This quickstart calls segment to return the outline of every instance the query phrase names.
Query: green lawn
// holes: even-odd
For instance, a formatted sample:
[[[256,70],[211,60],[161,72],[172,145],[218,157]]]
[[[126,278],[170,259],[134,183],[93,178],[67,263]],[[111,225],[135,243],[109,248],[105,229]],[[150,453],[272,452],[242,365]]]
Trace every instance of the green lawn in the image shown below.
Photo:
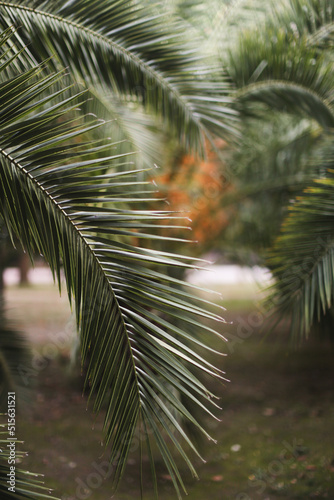
[[[287,334],[282,330],[263,339],[256,326],[263,318],[252,301],[226,303],[226,319],[235,323],[223,326],[222,331],[231,341],[222,346],[229,356],[219,359],[231,382],[212,388],[221,398],[221,422],[207,422],[211,434],[219,444],[205,443],[202,452],[206,463],[195,460],[201,481],[194,481],[181,463],[190,500],[230,500],[334,498],[334,346],[325,341],[316,342],[313,338],[298,351],[289,350]],[[27,373],[27,380],[32,388],[30,406],[23,408],[17,418],[17,437],[25,441],[24,449],[30,453],[23,465],[32,471],[43,472],[48,486],[55,488],[55,494],[66,500],[89,498],[93,500],[106,500],[111,498],[108,481],[103,476],[108,469],[107,458],[101,446],[101,418],[95,422],[81,394],[81,378],[79,373],[69,372],[69,358],[74,341],[73,324],[65,296],[60,300],[56,289],[49,287],[23,289],[13,288],[7,290],[7,304],[10,316],[18,321],[33,341],[34,365]],[[134,444],[125,478],[114,498],[118,500],[140,498],[138,438]],[[160,500],[170,500],[176,498],[169,478],[161,463],[157,462],[160,481]],[[154,498],[149,478],[148,461],[144,455],[145,499],[150,500]]]

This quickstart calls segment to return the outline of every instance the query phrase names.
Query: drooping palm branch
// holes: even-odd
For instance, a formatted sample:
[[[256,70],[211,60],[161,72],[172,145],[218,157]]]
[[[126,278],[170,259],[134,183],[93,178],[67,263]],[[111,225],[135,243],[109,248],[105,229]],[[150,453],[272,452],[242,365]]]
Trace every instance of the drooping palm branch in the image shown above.
[[[325,56],[318,53],[316,49],[309,46],[305,39],[297,40],[290,34],[270,28],[264,28],[263,32],[253,31],[242,36],[238,46],[230,51],[230,56],[227,64],[231,78],[237,88],[236,97],[236,103],[240,112],[248,114],[256,111],[254,104],[262,103],[270,108],[293,113],[297,113],[317,121],[321,126],[329,128],[333,127],[334,121],[332,88],[333,84],[332,64],[326,60]]]
[[[149,451],[152,437],[156,443],[180,497],[179,485],[184,486],[175,462],[166,443],[170,440],[196,476],[195,471],[181,441],[196,452],[194,446],[183,430],[181,419],[188,419],[210,439],[206,432],[175,395],[175,390],[191,400],[209,415],[213,396],[193,374],[187,366],[193,366],[218,379],[223,379],[223,373],[196,352],[196,346],[208,348],[188,333],[189,327],[200,325],[200,318],[222,321],[219,314],[207,311],[202,307],[203,301],[182,288],[174,288],[179,282],[163,273],[166,266],[192,267],[190,260],[185,257],[143,248],[133,242],[146,238],[155,239],[154,229],[156,222],[174,220],[179,226],[178,215],[145,210],[148,183],[137,179],[138,171],[133,168],[120,172],[118,167],[128,159],[122,155],[105,156],[105,151],[110,151],[110,144],[78,142],[78,138],[102,125],[98,120],[84,125],[78,115],[78,103],[83,96],[71,96],[61,101],[53,86],[62,76],[45,73],[45,68],[39,67],[0,83],[0,210],[11,234],[16,236],[31,257],[37,252],[44,256],[60,286],[60,272],[63,267],[70,303],[73,299],[81,342],[82,360],[89,360],[86,382],[94,412],[99,412],[103,405],[107,405],[104,428],[106,445],[110,445],[110,459],[114,466],[116,484],[123,473],[135,428],[141,424]],[[209,334],[215,334],[211,327],[202,325]],[[0,71],[13,61],[5,59]],[[155,482],[153,457],[149,452]],[[179,320],[176,327],[172,318]]]
[[[272,270],[277,282],[273,293],[269,300],[269,305],[274,306],[279,313],[290,316],[292,322],[291,329],[298,341],[307,336],[312,325],[321,319],[333,305],[334,293],[334,240],[333,236],[334,224],[334,205],[333,201],[334,185],[334,170],[329,170],[325,178],[319,178],[299,197],[291,208],[291,212],[284,224],[280,235],[271,253],[269,261]]]
[[[127,100],[135,99],[151,112],[162,116],[186,147],[199,151],[203,142],[203,135],[208,131],[221,134],[235,130],[235,111],[230,107],[229,87],[220,69],[216,63],[198,55],[198,42],[189,41],[185,27],[182,22],[152,13],[150,7],[139,2],[108,0],[43,1],[33,0],[17,1],[12,2],[0,1],[0,28],[5,29],[13,25],[18,27],[22,43],[28,45],[30,58],[24,51],[25,66],[35,60],[39,62],[51,58],[50,62],[56,70],[65,67],[69,69],[73,78],[84,86],[103,86]]]

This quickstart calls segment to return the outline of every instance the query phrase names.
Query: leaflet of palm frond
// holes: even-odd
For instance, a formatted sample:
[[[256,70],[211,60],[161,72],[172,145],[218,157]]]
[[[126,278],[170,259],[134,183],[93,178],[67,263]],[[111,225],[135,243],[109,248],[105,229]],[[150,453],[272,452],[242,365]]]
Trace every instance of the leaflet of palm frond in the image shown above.
[[[208,414],[215,397],[186,367],[193,365],[218,380],[224,379],[224,374],[196,351],[196,346],[207,347],[179,326],[175,326],[173,318],[185,325],[199,326],[201,318],[221,322],[220,310],[207,311],[205,301],[190,292],[191,285],[184,284],[187,291],[175,291],[175,281],[164,273],[164,267],[194,268],[193,260],[184,256],[140,247],[141,238],[160,239],[154,232],[155,224],[162,221],[167,225],[180,225],[180,215],[145,209],[145,200],[138,206],[139,194],[133,205],[134,189],[142,190],[143,182],[137,180],[137,169],[118,172],[118,164],[125,161],[120,155],[104,156],[109,147],[105,144],[82,144],[78,140],[83,130],[87,132],[88,124],[81,125],[76,112],[82,95],[53,102],[53,84],[62,77],[57,74],[44,77],[38,68],[1,84],[0,101],[0,210],[11,234],[16,235],[33,260],[35,250],[44,256],[60,286],[60,273],[63,268],[70,303],[74,298],[77,323],[80,335],[83,362],[89,357],[86,385],[94,402],[93,411],[99,412],[107,400],[104,429],[106,446],[110,448],[110,459],[114,467],[116,485],[122,475],[137,424],[141,423],[146,432],[146,443],[155,440],[179,497],[181,488],[185,489],[178,468],[167,443],[172,442],[195,477],[196,473],[182,443],[198,453],[171,410],[191,421],[210,439],[208,434],[170,390],[170,385],[191,399]],[[211,335],[221,335],[204,323],[202,329]],[[91,130],[102,125],[94,120],[90,125]],[[154,461],[150,459],[155,481]],[[183,340],[191,341],[191,349]],[[107,166],[108,173],[100,174]]]
[[[41,2],[30,0],[14,2],[0,1],[0,27],[4,29],[12,25],[19,27],[19,34],[30,49],[30,58],[39,61],[48,59],[55,69],[68,68],[77,80],[85,86],[106,85],[114,92],[140,101],[146,109],[163,117],[185,146],[198,151],[203,145],[203,133],[207,130],[221,135],[235,133],[236,112],[232,109],[228,83],[222,75],[221,68],[207,57],[200,57],[198,51],[198,41],[189,40],[183,22],[175,20],[171,23],[162,16],[152,15],[150,8],[134,1],[76,0],[71,2],[50,0]]]
[[[276,284],[269,302],[280,315],[288,315],[291,319],[291,329],[296,338],[301,339],[309,334],[311,326],[325,314],[333,305],[334,261],[334,241],[333,237],[334,219],[334,208],[333,199],[334,181],[333,170],[329,170],[326,178],[320,178],[314,181],[295,202],[286,220],[268,261],[276,280]]]

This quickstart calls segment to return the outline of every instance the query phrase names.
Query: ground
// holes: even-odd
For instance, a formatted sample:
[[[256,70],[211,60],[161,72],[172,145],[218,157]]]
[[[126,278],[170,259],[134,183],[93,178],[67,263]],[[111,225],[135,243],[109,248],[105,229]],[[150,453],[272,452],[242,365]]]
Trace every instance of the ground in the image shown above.
[[[295,352],[290,348],[285,328],[264,337],[259,332],[259,326],[263,326],[264,315],[254,302],[244,298],[242,302],[225,300],[226,318],[235,324],[222,326],[222,331],[229,339],[229,344],[218,344],[228,355],[219,361],[231,381],[212,388],[221,398],[220,422],[207,420],[208,429],[218,443],[204,443],[202,453],[207,463],[194,459],[201,481],[194,481],[180,463],[190,500],[270,500],[283,499],[334,498],[334,346],[327,340],[311,339]],[[101,445],[101,417],[95,421],[82,393],[82,378],[79,371],[71,368],[71,358],[75,359],[75,334],[73,321],[65,293],[60,299],[57,290],[49,284],[27,288],[7,287],[6,294],[8,314],[26,334],[32,346],[33,354],[31,365],[22,369],[22,377],[27,387],[31,388],[30,402],[22,407],[17,419],[17,436],[24,441],[23,448],[29,452],[23,466],[31,471],[44,473],[46,484],[54,489],[54,494],[65,500],[83,499],[104,500],[111,498],[109,486],[107,455]],[[140,498],[139,465],[137,449],[133,451],[123,483],[113,498],[120,500]],[[160,500],[171,500],[176,498],[168,475],[159,462]],[[144,456],[144,477],[145,499],[153,500],[154,496],[149,478],[148,464]]]

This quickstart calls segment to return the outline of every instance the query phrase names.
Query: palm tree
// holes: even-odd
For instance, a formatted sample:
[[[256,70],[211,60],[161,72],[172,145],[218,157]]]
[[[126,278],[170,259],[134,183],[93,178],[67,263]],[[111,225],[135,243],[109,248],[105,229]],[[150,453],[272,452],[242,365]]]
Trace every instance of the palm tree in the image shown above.
[[[1,47],[0,140],[0,211],[13,242],[17,239],[33,261],[35,253],[43,255],[60,286],[60,272],[64,271],[68,296],[75,310],[81,345],[82,363],[88,363],[85,385],[95,413],[105,408],[105,439],[114,468],[114,487],[122,476],[135,430],[139,425],[148,451],[156,490],[156,478],[152,448],[152,438],[156,444],[174,484],[178,497],[184,485],[168,444],[172,443],[196,477],[196,472],[183,445],[199,454],[185,431],[185,422],[190,423],[209,439],[209,435],[189,410],[189,402],[213,417],[210,405],[215,407],[214,396],[193,373],[193,367],[220,380],[224,374],[195,350],[213,350],[192,335],[193,329],[199,326],[210,335],[218,333],[208,325],[199,323],[202,318],[221,322],[220,312],[207,312],[205,301],[193,294],[191,287],[165,273],[167,268],[193,268],[193,259],[154,249],[154,242],[163,238],[154,232],[157,223],[175,226],[185,225],[178,214],[146,209],[146,203],[153,198],[152,184],[145,179],[143,170],[133,165],[135,155],[124,149],[119,137],[131,137],[131,130],[122,119],[114,140],[108,136],[115,130],[104,121],[114,115],[128,118],[127,107],[140,122],[146,138],[147,115],[137,115],[144,111],[157,114],[184,145],[200,151],[205,136],[234,130],[235,112],[229,107],[228,86],[216,67],[207,64],[184,39],[180,25],[165,28],[166,23],[135,2],[99,1],[44,2],[31,0],[23,2],[0,2]],[[148,239],[153,243],[151,249],[139,243]]]
[[[325,0],[291,0],[276,8],[265,24],[242,35],[237,46],[231,49],[227,64],[236,92],[236,106],[244,118],[243,144],[236,157],[239,161],[236,178],[238,200],[247,200],[248,216],[252,236],[251,245],[260,241],[266,256],[265,262],[271,269],[276,279],[276,286],[269,302],[282,317],[287,314],[291,316],[293,333],[300,339],[309,333],[311,326],[325,314],[330,320],[333,297],[333,257],[331,200],[333,157],[333,132],[334,118],[333,95],[334,76],[333,71],[332,39],[334,15],[334,2]],[[245,234],[247,228],[239,218],[240,233]]]

